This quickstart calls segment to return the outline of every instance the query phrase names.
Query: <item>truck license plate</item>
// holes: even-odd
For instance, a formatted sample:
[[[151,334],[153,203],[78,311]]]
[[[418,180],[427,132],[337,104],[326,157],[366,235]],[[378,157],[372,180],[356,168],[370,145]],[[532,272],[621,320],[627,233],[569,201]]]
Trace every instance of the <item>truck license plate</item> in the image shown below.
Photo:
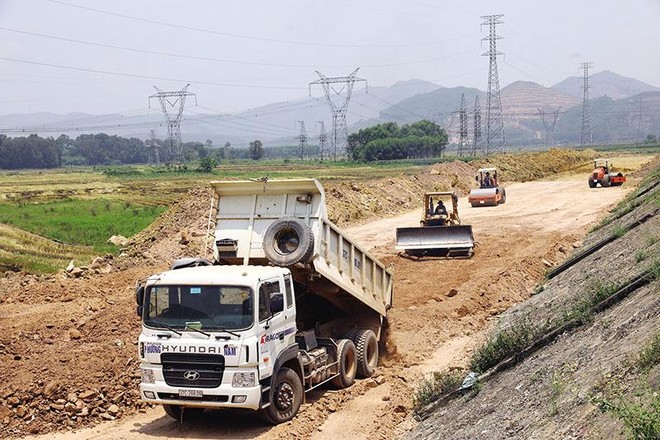
[[[203,395],[202,390],[179,390],[178,395],[179,393],[179,397],[190,397],[199,398],[203,397]]]

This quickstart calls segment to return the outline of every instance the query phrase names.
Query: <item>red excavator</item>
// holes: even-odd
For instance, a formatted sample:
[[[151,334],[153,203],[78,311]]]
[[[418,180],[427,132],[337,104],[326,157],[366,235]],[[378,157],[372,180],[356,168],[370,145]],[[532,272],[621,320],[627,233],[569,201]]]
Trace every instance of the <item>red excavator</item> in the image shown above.
[[[612,171],[612,167],[606,159],[594,159],[594,169],[589,177],[588,182],[590,188],[596,188],[599,183],[601,187],[620,186],[626,181],[626,177],[620,172],[617,173]]]

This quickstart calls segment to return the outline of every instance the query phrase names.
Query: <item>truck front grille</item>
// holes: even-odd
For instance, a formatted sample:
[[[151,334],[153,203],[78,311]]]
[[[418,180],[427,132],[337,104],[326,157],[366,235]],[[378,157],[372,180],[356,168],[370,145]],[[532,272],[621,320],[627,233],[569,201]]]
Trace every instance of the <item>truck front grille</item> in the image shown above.
[[[158,398],[165,400],[176,400],[193,401],[216,402],[223,403],[229,401],[229,395],[207,395],[200,398],[196,397],[182,397],[175,393],[158,393]]]
[[[224,370],[224,356],[220,355],[194,354],[182,353],[162,353],[161,358],[164,379],[169,386],[192,388],[213,388],[218,387],[221,383]]]

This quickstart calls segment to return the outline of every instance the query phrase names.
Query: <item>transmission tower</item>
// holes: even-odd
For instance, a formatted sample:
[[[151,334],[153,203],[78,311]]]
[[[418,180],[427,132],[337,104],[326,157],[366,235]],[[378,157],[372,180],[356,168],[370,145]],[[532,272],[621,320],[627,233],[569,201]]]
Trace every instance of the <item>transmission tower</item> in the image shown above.
[[[150,130],[150,141],[151,145],[150,146],[153,151],[154,160],[157,165],[160,164],[159,146],[157,145],[155,131],[154,129]],[[151,161],[151,157],[150,155],[150,159]]]
[[[503,53],[497,51],[496,44],[496,40],[504,38],[496,34],[496,25],[505,23],[499,19],[505,15],[501,14],[493,15],[481,16],[485,21],[481,24],[489,26],[489,36],[481,39],[489,42],[489,51],[481,55],[489,57],[489,68],[487,92],[486,117],[486,136],[484,148],[484,154],[487,155],[496,150],[504,150],[506,146],[506,142],[503,122],[501,98],[498,75],[497,56]]]
[[[551,111],[551,116],[547,115],[544,109],[538,108],[537,109],[541,118],[544,127],[546,132],[545,139],[545,148],[548,148],[551,143],[554,143],[554,128],[557,121],[558,117],[561,107]],[[551,122],[549,121],[551,117]]]
[[[461,102],[459,112],[459,133],[458,152],[458,156],[462,157],[464,153],[467,153],[468,141],[468,117],[465,96],[463,93],[461,97]]]
[[[338,154],[345,151],[346,142],[348,136],[346,118],[347,109],[352,95],[354,84],[361,81],[367,82],[367,80],[356,76],[359,69],[358,67],[350,75],[342,77],[328,77],[317,71],[316,72],[321,79],[309,83],[309,93],[311,97],[311,89],[312,85],[320,84],[323,88],[332,116],[332,125],[331,148],[334,152],[334,159],[336,162]],[[337,90],[332,84],[341,84],[343,85]],[[341,146],[338,141],[340,132],[342,135]]]
[[[297,121],[300,126],[300,132],[297,138],[299,142],[300,154],[300,160],[302,161],[304,160],[305,152],[307,144],[307,135],[304,121],[300,120],[302,121]]]
[[[481,123],[481,114],[479,96],[476,94],[475,98],[473,118],[474,122],[474,128],[472,150],[471,155],[476,157],[477,152],[481,145],[482,130]]]
[[[586,145],[591,145],[593,141],[592,126],[590,101],[589,96],[589,91],[590,87],[589,82],[590,75],[589,74],[589,69],[593,66],[593,62],[584,62],[580,64],[580,68],[583,69],[583,85],[582,83],[583,93],[582,119],[581,138],[580,144],[582,148]]]
[[[642,96],[638,96],[638,108],[636,114],[636,119],[635,142],[635,147],[639,144],[642,133],[643,119],[644,113],[643,100]]]
[[[324,121],[317,121],[320,125],[320,131],[318,139],[319,139],[319,146],[320,160],[322,161],[324,158],[324,154],[325,148],[327,143],[328,135],[326,131]]]
[[[197,105],[197,99],[195,94],[187,91],[190,84],[188,84],[179,91],[169,91],[165,92],[154,85],[157,92],[149,97],[149,107],[151,107],[151,98],[158,98],[167,124],[168,134],[168,149],[167,154],[168,158],[174,158],[179,161],[183,159],[181,132],[181,118],[187,96],[195,96],[195,105]]]

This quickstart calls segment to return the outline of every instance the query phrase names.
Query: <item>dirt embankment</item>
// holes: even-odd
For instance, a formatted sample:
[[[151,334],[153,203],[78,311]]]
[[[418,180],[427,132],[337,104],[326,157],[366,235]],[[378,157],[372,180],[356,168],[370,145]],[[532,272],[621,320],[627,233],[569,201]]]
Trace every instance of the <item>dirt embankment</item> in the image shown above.
[[[137,398],[139,375],[135,344],[141,325],[134,311],[134,282],[168,266],[174,258],[201,254],[209,211],[209,191],[197,188],[179,201],[150,228],[133,238],[123,257],[107,258],[74,273],[43,277],[7,273],[0,280],[0,378],[0,437],[13,437],[95,425],[106,420],[120,419],[147,408]],[[460,208],[474,226],[479,244],[477,255],[471,260],[414,262],[399,258],[393,248],[393,228],[417,223],[418,213],[399,220],[399,224],[382,226],[377,252],[396,267],[395,306],[391,314],[391,355],[384,358],[380,382],[366,381],[339,393],[322,393],[315,404],[307,407],[293,422],[264,432],[263,436],[287,438],[295,431],[300,439],[312,436],[309,426],[319,426],[333,414],[347,416],[341,409],[348,402],[359,403],[363,396],[382,395],[376,408],[364,420],[366,432],[390,439],[396,426],[409,412],[414,379],[433,348],[450,339],[468,336],[486,325],[489,318],[525,298],[544,269],[541,259],[561,261],[580,231],[543,229],[540,219],[554,214],[557,225],[564,216],[552,210],[553,204],[567,201],[555,193],[555,185],[539,188],[548,201],[545,212],[537,212],[526,222],[519,219],[527,214],[526,206],[539,204],[523,202],[528,187],[511,185],[509,201],[496,211]],[[325,184],[331,218],[340,224],[354,224],[378,217],[389,217],[418,206],[424,191],[452,189],[464,194],[473,184],[475,167],[461,162],[432,166],[427,175],[394,177],[371,182]],[[612,187],[603,200],[592,196],[593,216],[627,189]],[[570,198],[590,197],[581,184],[578,193],[572,193],[573,183],[565,183]],[[488,213],[501,212],[501,226],[492,228]],[[576,224],[584,225],[594,218],[577,213]],[[506,254],[510,267],[489,263]],[[252,419],[245,423],[247,433],[254,425]],[[331,428],[318,432],[332,433]],[[372,223],[367,227],[379,231]]]
[[[639,367],[640,356],[660,334],[660,259],[660,216],[658,210],[660,195],[657,178],[660,172],[660,161],[655,160],[655,180],[649,180],[612,213],[605,226],[594,231],[585,241],[585,245],[596,243],[613,234],[620,237],[596,251],[547,282],[541,292],[501,315],[498,327],[530,326],[559,321],[579,309],[581,302],[591,295],[615,290],[641,274],[651,272],[650,283],[631,292],[626,298],[597,314],[510,370],[500,373],[479,386],[479,390],[449,403],[407,434],[406,438],[486,439],[501,438],[521,439],[538,438],[632,438],[615,414],[600,412],[597,402],[607,401],[615,405],[626,404],[629,421],[636,416],[636,407],[644,409],[658,418],[651,405],[660,389],[660,363],[645,369]],[[623,227],[644,218],[645,222],[627,232]]]

